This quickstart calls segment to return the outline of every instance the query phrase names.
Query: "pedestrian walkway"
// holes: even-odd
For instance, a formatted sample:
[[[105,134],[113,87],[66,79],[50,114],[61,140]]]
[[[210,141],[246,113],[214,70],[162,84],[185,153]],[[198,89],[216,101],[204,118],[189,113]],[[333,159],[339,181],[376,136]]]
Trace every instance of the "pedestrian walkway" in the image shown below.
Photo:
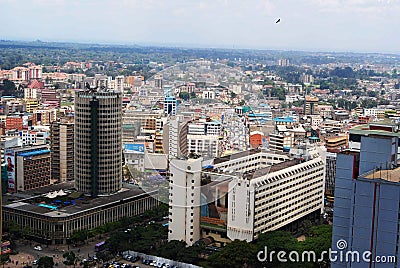
[[[24,253],[20,253],[15,255],[10,255],[10,262],[4,265],[4,267],[23,267],[28,264],[28,265],[32,265],[33,259],[34,261],[34,256]]]

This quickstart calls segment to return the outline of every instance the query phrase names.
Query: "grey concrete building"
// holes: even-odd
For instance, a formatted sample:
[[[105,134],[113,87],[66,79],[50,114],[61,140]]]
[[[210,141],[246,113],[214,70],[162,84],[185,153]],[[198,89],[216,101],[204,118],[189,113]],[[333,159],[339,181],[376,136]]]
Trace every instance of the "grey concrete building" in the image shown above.
[[[74,179],[74,126],[73,122],[64,121],[62,122],[52,122],[50,129],[51,133],[51,178],[60,182]]]

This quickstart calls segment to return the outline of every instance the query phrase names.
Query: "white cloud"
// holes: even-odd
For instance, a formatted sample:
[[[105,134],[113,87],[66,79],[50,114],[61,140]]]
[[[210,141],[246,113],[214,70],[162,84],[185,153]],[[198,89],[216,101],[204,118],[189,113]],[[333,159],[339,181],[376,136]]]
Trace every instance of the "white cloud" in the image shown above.
[[[260,6],[261,8],[262,13],[264,13],[266,15],[270,15],[274,14],[276,7],[274,3],[272,1],[268,0],[261,0]]]
[[[381,13],[386,11],[400,8],[400,0],[308,0],[308,3],[317,7],[320,11],[327,12],[346,13],[350,12],[365,13]]]

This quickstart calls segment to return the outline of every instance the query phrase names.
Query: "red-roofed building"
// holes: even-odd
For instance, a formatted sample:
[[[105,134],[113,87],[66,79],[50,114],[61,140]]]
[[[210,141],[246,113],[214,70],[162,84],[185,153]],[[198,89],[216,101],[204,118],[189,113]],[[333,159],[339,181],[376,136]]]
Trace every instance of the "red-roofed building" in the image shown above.
[[[254,131],[250,133],[250,144],[251,148],[257,148],[261,146],[262,146],[263,142],[262,142],[264,135],[262,132],[258,131]]]
[[[19,116],[7,116],[6,121],[6,130],[10,130],[15,129],[22,130],[23,128],[23,118]]]
[[[28,86],[28,88],[35,89],[43,89],[44,87],[44,82],[39,82],[39,81],[35,79],[35,80],[32,81]]]

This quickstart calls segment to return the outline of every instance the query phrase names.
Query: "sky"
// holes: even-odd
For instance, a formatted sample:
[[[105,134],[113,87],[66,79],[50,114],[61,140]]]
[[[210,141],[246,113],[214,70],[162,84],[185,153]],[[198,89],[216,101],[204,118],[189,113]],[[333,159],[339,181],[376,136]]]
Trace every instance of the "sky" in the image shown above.
[[[383,52],[400,53],[400,0],[17,0],[0,0],[0,39],[17,40],[65,41],[72,42],[122,44],[225,48],[272,49],[285,50],[361,52]],[[282,19],[279,23],[275,23],[278,18]]]

